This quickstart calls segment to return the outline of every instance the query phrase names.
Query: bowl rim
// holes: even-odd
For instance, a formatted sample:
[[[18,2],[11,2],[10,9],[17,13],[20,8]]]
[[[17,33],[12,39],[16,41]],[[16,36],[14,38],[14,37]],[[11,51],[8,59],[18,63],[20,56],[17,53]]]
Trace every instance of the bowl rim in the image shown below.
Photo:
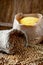
[[[41,22],[42,16],[43,18],[42,14],[38,13],[34,13],[30,14],[23,14],[24,18],[26,16],[28,16],[26,17],[31,16],[35,17],[33,16],[38,17],[39,17],[39,20],[37,21],[40,21],[34,25],[35,26],[36,26],[40,23],[39,22]],[[17,15],[19,14],[16,14],[15,17],[17,23],[21,26],[32,27],[34,27],[32,26],[27,26],[19,23],[18,19],[17,21]],[[21,13],[20,15],[22,16]]]

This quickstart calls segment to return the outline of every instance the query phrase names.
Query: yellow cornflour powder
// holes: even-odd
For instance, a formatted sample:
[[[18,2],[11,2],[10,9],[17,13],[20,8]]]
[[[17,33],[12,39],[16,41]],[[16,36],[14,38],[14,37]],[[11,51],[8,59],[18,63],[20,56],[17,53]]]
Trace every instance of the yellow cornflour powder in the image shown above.
[[[35,25],[38,21],[38,18],[36,17],[25,17],[21,19],[20,20],[20,24],[26,25],[27,26],[31,26]]]

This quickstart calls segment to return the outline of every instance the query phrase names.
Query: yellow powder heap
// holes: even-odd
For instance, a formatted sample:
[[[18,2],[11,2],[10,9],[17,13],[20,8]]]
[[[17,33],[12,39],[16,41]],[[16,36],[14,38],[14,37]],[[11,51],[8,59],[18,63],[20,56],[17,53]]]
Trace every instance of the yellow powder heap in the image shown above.
[[[32,26],[34,25],[38,22],[38,18],[34,17],[25,17],[20,20],[20,24],[22,24],[28,26]]]

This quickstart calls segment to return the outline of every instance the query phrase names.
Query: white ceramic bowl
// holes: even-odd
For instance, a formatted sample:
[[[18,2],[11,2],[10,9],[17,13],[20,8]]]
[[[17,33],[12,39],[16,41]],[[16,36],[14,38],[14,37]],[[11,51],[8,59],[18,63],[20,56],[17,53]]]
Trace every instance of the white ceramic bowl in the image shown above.
[[[42,14],[26,14],[18,13],[20,14],[16,14],[15,17],[13,27],[15,29],[22,30],[27,36],[28,43],[31,43],[36,44],[41,42],[43,34],[43,30],[42,32],[43,28],[43,23],[42,18]],[[38,21],[34,26],[26,26],[22,24],[19,23],[19,20],[23,17],[24,17],[27,16],[38,17],[39,20]]]

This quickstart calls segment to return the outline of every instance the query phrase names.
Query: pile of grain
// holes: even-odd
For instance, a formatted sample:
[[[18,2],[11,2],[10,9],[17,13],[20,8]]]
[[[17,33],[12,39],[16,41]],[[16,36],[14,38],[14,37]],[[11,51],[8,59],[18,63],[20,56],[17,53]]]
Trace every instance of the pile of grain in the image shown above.
[[[10,34],[9,36],[9,42],[11,43],[9,45],[10,45],[10,48],[9,48],[11,54],[13,54],[13,55],[10,55],[10,54],[5,54],[6,53],[0,52],[0,65],[38,65],[40,62],[43,62],[43,54],[39,53],[38,49],[35,48],[35,46],[34,47],[29,46],[27,47],[25,45],[27,43],[25,35],[23,33],[21,33],[21,31],[13,30]],[[41,45],[40,47],[42,47]],[[14,35],[15,34],[15,35]],[[15,38],[15,39],[14,39]],[[15,43],[14,42],[15,42]],[[14,54],[13,53],[14,53]]]
[[[10,54],[17,53],[19,53],[23,52],[24,48],[24,45],[26,47],[27,42],[25,34],[21,31],[19,30],[14,30],[10,32],[9,37],[9,48]]]
[[[38,52],[37,51],[35,48],[29,47],[26,48],[25,46],[24,49],[21,51],[19,52],[15,51],[17,52],[13,55],[9,55],[4,53],[0,53],[0,65],[27,65],[25,64],[29,65],[32,64],[30,65],[35,64],[37,65],[38,63],[43,61],[43,54],[42,54]]]

